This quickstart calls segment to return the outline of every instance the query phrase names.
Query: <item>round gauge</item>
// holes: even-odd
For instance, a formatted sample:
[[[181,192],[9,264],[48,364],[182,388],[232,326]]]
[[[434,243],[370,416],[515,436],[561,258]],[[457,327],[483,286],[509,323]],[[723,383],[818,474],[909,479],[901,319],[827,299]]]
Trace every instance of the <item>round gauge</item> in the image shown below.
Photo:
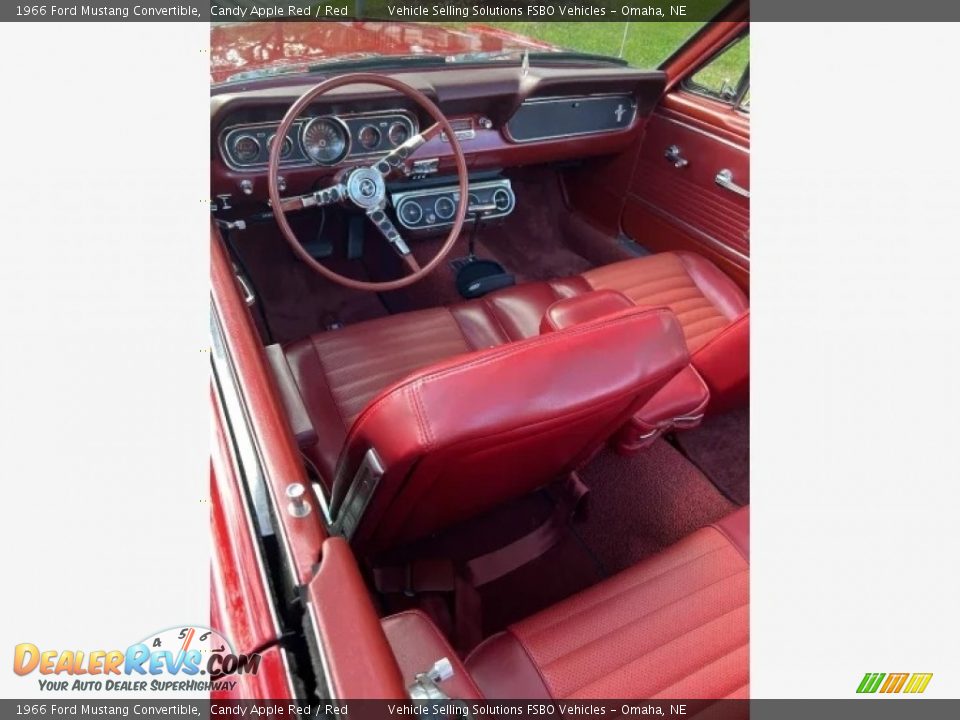
[[[399,207],[398,212],[402,220],[408,225],[412,226],[418,224],[421,220],[423,216],[423,211],[419,203],[413,200],[407,200]]]
[[[323,164],[333,164],[339,162],[347,155],[349,148],[349,136],[346,126],[336,118],[328,117],[317,117],[307,123],[302,132],[302,144],[306,153],[313,161]]]
[[[364,125],[360,130],[357,137],[361,146],[368,150],[373,150],[380,144],[381,138],[381,134],[379,130],[372,125]]]
[[[232,144],[232,148],[233,154],[236,160],[241,163],[248,163],[255,162],[259,157],[261,149],[260,142],[251,135],[244,134],[235,138]]]
[[[434,210],[438,218],[445,220],[452,218],[456,210],[456,204],[451,197],[444,195],[437,199],[434,206]]]
[[[498,210],[502,212],[508,209],[511,204],[511,200],[510,193],[506,190],[502,188],[498,188],[493,194],[492,198]]]
[[[388,132],[388,138],[393,145],[399,145],[406,141],[409,137],[409,129],[403,122],[397,121],[390,126]]]
[[[480,203],[479,197],[473,193],[468,194],[468,209],[478,207]]]
[[[285,136],[281,149],[280,155],[281,159],[285,159],[289,157],[293,150],[293,142],[289,136]],[[276,137],[276,134],[270,136],[267,144],[268,152],[272,149],[272,145]]]

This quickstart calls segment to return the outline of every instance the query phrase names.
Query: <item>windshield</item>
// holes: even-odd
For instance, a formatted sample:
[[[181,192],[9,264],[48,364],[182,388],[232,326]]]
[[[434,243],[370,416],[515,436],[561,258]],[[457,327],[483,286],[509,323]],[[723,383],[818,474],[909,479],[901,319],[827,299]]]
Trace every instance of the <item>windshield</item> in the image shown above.
[[[705,23],[695,22],[507,22],[483,24],[351,21],[347,22],[260,22],[214,23],[211,28],[211,79],[214,84],[247,80],[283,73],[311,72],[341,65],[358,65],[367,68],[422,64],[520,62],[526,52],[532,62],[551,60],[557,62],[576,59],[599,63],[616,62],[643,68],[656,67]]]

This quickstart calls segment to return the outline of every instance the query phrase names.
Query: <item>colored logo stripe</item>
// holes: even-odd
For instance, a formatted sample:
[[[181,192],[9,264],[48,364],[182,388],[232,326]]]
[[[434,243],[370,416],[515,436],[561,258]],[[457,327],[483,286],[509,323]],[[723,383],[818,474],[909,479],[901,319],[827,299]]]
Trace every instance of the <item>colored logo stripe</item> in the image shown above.
[[[885,676],[885,673],[866,673],[863,679],[857,689],[856,693],[872,693],[876,692]]]
[[[889,674],[881,673],[866,673],[855,691],[860,694],[870,694],[879,692],[887,694],[904,693],[916,694],[923,693],[932,678],[933,673],[893,673]]]
[[[908,693],[923,693],[932,678],[932,673],[914,673],[903,692]]]
[[[891,673],[881,687],[879,692],[884,693],[899,693],[909,677],[909,673]]]

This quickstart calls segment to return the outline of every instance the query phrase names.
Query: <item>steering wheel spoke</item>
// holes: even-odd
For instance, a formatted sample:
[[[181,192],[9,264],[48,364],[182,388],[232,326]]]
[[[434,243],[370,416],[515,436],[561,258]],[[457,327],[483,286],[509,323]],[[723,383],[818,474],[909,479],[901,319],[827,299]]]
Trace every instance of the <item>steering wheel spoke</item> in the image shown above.
[[[385,205],[369,209],[366,214],[376,228],[406,264],[411,271],[416,272],[420,267],[407,244],[400,234],[395,225],[385,211]]]
[[[427,142],[443,131],[439,123],[435,123],[427,129],[411,137],[382,158],[376,163],[375,168],[385,178],[397,170],[402,168],[413,153]]]
[[[330,187],[302,195],[283,198],[280,198],[279,208],[285,212],[296,211],[316,207],[322,207],[340,202],[346,198],[346,188],[339,183]]]

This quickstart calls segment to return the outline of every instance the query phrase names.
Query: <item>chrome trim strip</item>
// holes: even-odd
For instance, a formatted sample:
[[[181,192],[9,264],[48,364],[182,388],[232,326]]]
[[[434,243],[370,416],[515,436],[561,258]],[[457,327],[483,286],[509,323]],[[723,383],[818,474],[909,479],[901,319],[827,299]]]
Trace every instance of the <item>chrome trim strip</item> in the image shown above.
[[[275,137],[280,122],[262,122],[242,124],[227,127],[222,130],[218,139],[218,149],[223,162],[228,168],[237,172],[257,172],[266,169],[268,163],[237,164],[228,149],[228,143],[233,136],[239,133],[250,133],[263,130],[268,137]],[[316,164],[305,155],[301,142],[302,127],[308,119],[298,118],[292,123],[288,137],[293,144],[292,153],[299,154],[299,158],[295,157],[281,161],[281,168],[289,168],[308,167]]]
[[[263,464],[260,450],[253,433],[248,411],[238,384],[232,361],[227,355],[223,331],[211,298],[211,334],[213,342],[213,361],[218,381],[221,373],[230,380],[231,397],[228,406],[231,432],[240,449],[245,451],[242,456],[242,473],[251,495],[250,499],[257,514],[258,526],[270,530],[259,534],[275,534],[279,539],[291,588],[299,586],[292,550],[281,517],[282,509],[276,506],[263,471]],[[236,413],[242,423],[242,428],[232,421]],[[275,516],[278,522],[273,522]]]
[[[258,572],[268,599],[273,630],[277,637],[281,636],[282,631],[274,597],[261,552],[257,551],[256,556]],[[254,541],[258,536],[249,507],[248,502],[244,502],[244,519],[251,537]],[[230,455],[230,461],[238,477],[242,475],[238,465],[233,442],[227,442]],[[223,403],[219,386],[218,385],[217,400],[218,409],[225,421]]]
[[[341,535],[350,540],[360,523],[385,471],[385,467],[375,449],[371,446],[366,452],[350,484],[345,498],[335,510],[335,516],[334,523],[331,529],[332,533]]]
[[[211,360],[218,410],[225,425],[231,464],[238,478],[242,478],[246,487],[240,489],[244,496],[244,518],[252,539],[256,540],[262,535],[274,534],[270,516],[266,516],[266,526],[258,531],[251,513],[250,503],[258,509],[258,520],[262,511],[268,513],[268,509],[259,507],[252,484],[259,484],[265,490],[261,467],[254,448],[245,411],[241,403],[231,360],[226,355],[218,319],[211,308],[213,342]],[[272,587],[258,542],[256,555],[259,574],[268,599],[274,631],[278,638],[282,632]],[[248,466],[240,464],[241,444],[248,450],[242,454],[248,456],[252,453],[255,457],[252,474],[244,470]],[[238,427],[229,420],[234,413],[242,417],[243,427]],[[256,477],[251,484],[251,475]]]
[[[280,162],[281,169],[289,168],[320,167],[334,167],[351,159],[375,156],[389,152],[383,150],[351,154],[349,148],[346,156],[340,162],[329,165],[314,162],[307,156],[302,144],[302,126],[318,117],[330,117],[340,120],[346,124],[346,120],[357,120],[379,118],[393,119],[400,118],[407,122],[411,137],[419,133],[419,125],[416,117],[407,110],[395,109],[393,110],[321,115],[297,118],[291,125],[289,136],[294,144],[293,152],[299,153],[300,157]],[[237,172],[259,172],[267,168],[268,163],[261,163],[238,165],[227,150],[227,142],[230,135],[245,131],[266,130],[268,135],[275,135],[280,124],[280,120],[263,122],[235,124],[222,129],[218,138],[218,148],[221,157],[227,167]],[[352,140],[348,126],[347,137]]]
[[[293,682],[293,673],[290,667],[288,656],[290,654],[288,650],[281,645],[279,648],[285,672],[285,675],[290,693],[290,698],[298,698]]]

